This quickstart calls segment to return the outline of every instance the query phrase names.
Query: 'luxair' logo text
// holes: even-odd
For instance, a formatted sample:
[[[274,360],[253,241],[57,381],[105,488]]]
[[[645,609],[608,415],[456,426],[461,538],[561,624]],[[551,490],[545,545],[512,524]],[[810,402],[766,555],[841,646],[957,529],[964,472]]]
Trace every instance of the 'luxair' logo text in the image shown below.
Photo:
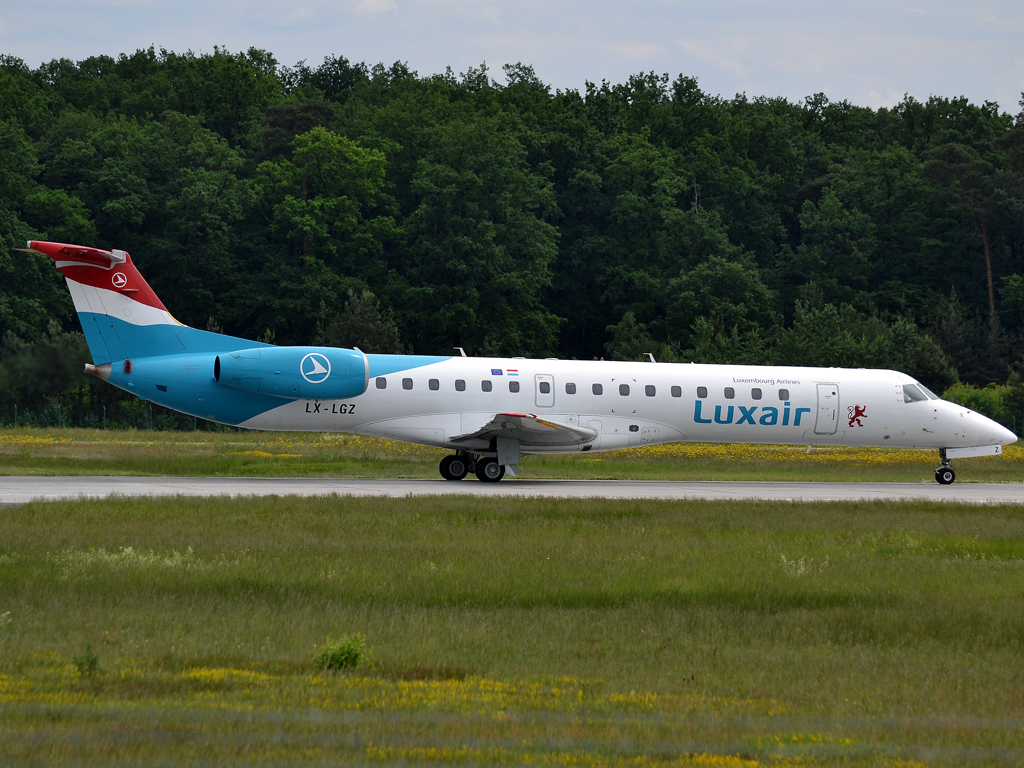
[[[695,400],[694,422],[704,424],[743,424],[772,426],[778,424],[780,413],[780,408],[769,406],[760,407],[756,406],[747,407],[740,405],[736,406],[730,405],[726,406],[716,405],[713,418],[702,418],[702,399]],[[782,413],[782,426],[789,426],[792,411],[794,426],[800,426],[803,413],[810,413],[810,408],[801,408],[792,409],[790,402],[786,400],[783,404]],[[760,409],[760,418],[754,420]],[[733,422],[738,410],[739,418]],[[726,412],[723,418],[723,408]]]

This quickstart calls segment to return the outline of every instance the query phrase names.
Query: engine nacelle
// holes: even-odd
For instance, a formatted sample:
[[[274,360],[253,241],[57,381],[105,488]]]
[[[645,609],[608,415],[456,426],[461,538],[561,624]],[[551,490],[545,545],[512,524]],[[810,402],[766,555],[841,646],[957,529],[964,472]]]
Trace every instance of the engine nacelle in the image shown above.
[[[363,353],[355,350],[325,347],[263,347],[235,351],[217,356],[214,367],[214,377],[218,383],[235,389],[286,398],[326,400],[350,398],[363,394],[367,385],[367,359]]]

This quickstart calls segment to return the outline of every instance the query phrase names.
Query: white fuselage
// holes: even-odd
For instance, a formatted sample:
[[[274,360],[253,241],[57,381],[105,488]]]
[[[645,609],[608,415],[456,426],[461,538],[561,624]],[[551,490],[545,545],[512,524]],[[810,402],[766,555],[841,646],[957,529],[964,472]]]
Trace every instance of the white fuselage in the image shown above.
[[[247,420],[242,426],[261,429],[348,432],[473,451],[488,451],[487,441],[453,443],[450,439],[474,433],[498,414],[533,414],[551,423],[586,428],[597,434],[593,439],[574,446],[521,445],[522,453],[556,453],[610,450],[675,441],[689,441],[943,448],[1013,443],[1017,437],[1000,425],[964,407],[938,399],[907,402],[902,388],[915,380],[897,371],[885,370],[454,357],[369,379],[365,393],[347,400],[295,400]]]

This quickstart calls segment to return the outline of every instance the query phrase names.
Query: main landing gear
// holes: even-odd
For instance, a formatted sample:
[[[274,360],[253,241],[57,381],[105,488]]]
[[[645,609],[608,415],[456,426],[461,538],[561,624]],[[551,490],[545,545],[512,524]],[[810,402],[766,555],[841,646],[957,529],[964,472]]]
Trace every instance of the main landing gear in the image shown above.
[[[940,449],[941,466],[935,470],[935,478],[938,483],[945,485],[952,484],[956,478],[955,473],[952,468],[950,460],[946,456],[945,449]]]
[[[492,458],[479,458],[476,463],[475,472],[479,480],[483,482],[498,482],[505,476],[505,467],[497,463],[496,459]]]
[[[439,470],[442,477],[447,480],[454,481],[462,480],[470,471],[474,471],[479,480],[483,482],[498,482],[505,476],[505,467],[497,463],[496,459],[492,458],[479,457],[475,458],[467,454],[460,452],[454,455],[450,455],[443,458],[440,463]]]
[[[467,458],[459,454],[446,456],[442,459],[439,466],[439,470],[442,477],[447,480],[456,481],[463,479],[468,474],[469,468],[469,463]]]

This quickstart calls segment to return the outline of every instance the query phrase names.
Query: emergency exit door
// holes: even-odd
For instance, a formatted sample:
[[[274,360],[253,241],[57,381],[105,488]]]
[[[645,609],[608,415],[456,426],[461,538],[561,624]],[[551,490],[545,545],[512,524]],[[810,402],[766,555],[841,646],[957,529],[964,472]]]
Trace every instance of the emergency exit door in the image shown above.
[[[552,375],[544,374],[537,374],[535,377],[535,402],[538,407],[552,407],[554,404],[554,380]]]
[[[814,433],[818,435],[831,435],[836,433],[838,425],[839,407],[839,386],[833,383],[825,384],[818,383],[817,388],[817,399],[818,405]]]

